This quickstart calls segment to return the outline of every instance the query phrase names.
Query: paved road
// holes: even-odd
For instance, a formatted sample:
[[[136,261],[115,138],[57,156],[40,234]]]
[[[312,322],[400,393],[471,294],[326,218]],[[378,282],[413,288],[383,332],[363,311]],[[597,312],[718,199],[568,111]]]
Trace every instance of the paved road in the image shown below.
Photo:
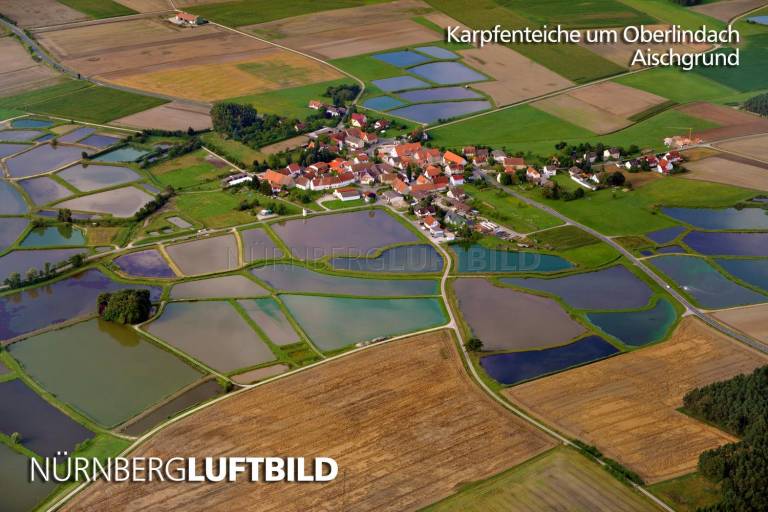
[[[613,239],[601,233],[562,214],[556,210],[527,197],[515,191],[509,187],[502,186],[486,174],[486,182],[502,190],[529,205],[544,211],[567,223],[576,226],[616,249],[632,263],[663,288],[686,308],[686,313],[697,317],[710,326],[727,335],[764,353],[768,353],[768,346],[752,338],[725,325],[708,315],[693,304],[689,300],[676,290],[668,285],[666,281],[654,272],[642,261]]]

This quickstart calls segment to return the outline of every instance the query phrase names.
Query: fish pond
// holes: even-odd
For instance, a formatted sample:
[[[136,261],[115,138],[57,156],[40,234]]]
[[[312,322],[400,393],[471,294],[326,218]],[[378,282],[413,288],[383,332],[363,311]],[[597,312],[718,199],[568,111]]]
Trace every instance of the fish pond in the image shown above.
[[[457,256],[457,270],[461,273],[488,273],[511,272],[552,272],[565,270],[574,267],[571,263],[559,256],[532,252],[524,252],[489,249],[477,244],[471,246],[467,248],[457,244],[449,246]]]
[[[434,62],[413,67],[408,70],[409,72],[441,85],[449,85],[489,80],[486,76],[458,62]]]
[[[391,92],[411,89],[426,88],[430,87],[430,84],[411,76],[404,75],[404,76],[374,80],[371,82],[380,89],[386,92]]]
[[[207,279],[185,282],[180,284],[174,285],[171,291],[171,298],[176,300],[185,299],[226,298],[243,298],[265,296],[270,292],[252,280],[242,275],[231,275]]]
[[[69,246],[80,247],[86,244],[85,237],[82,230],[71,225],[61,225],[59,226],[54,226],[33,228],[27,235],[21,243],[19,247],[28,248],[54,247],[63,246]]]
[[[0,510],[7,512],[28,512],[32,510],[50,494],[51,494],[57,485],[52,482],[41,482],[39,479],[31,483],[28,476],[29,472],[30,459],[25,455],[19,453],[4,444],[0,444]]]
[[[702,254],[709,255],[738,256],[768,256],[768,233],[744,233],[722,232],[708,232],[694,231],[685,236],[683,241],[694,250]]]
[[[503,278],[499,281],[505,284],[549,293],[557,296],[573,307],[579,309],[624,309],[641,308],[647,305],[653,293],[649,286],[624,266],[617,265],[599,271],[584,273],[549,279],[531,278]]]
[[[407,67],[426,62],[430,60],[430,57],[411,51],[406,50],[402,51],[397,51],[372,55],[376,59],[398,67]]]
[[[316,272],[301,266],[288,264],[274,264],[252,269],[251,273],[274,289],[284,292],[294,292],[339,295],[380,296],[412,296],[439,295],[438,280],[416,280],[394,279],[385,280],[339,276]]]
[[[131,169],[126,167],[91,164],[87,165],[77,164],[58,173],[59,177],[77,189],[87,192],[100,189],[128,183],[141,179],[141,176]]]
[[[674,323],[677,317],[676,311],[671,303],[664,299],[659,299],[652,309],[638,311],[607,313],[588,313],[589,321],[607,333],[622,341],[625,345],[636,346],[641,346],[661,340],[665,337]]]
[[[618,349],[597,335],[590,335],[567,345],[540,350],[516,352],[490,355],[480,358],[480,364],[489,376],[504,385],[511,385],[576,366],[592,362],[619,353]]]
[[[453,285],[462,316],[474,335],[482,341],[485,350],[527,350],[561,345],[585,332],[584,327],[574,320],[569,315],[557,302],[548,298],[521,292],[507,288],[495,286],[488,280],[475,278],[463,278],[455,281]]]
[[[400,335],[442,325],[448,320],[439,299],[435,298],[391,299],[368,299],[295,295],[282,295],[281,298],[293,316],[317,347],[323,351],[334,351],[358,342],[371,340],[378,337]]]
[[[74,210],[111,214],[116,217],[129,217],[133,215],[149,202],[153,200],[153,197],[142,190],[132,187],[119,188],[90,195],[82,196],[57,204],[57,208],[68,208]]]
[[[663,213],[675,219],[689,224],[698,228],[710,230],[768,229],[768,211],[758,208],[744,208],[740,209],[734,208],[715,209],[699,208],[662,208]]]
[[[431,245],[411,245],[399,246],[383,250],[377,257],[366,257],[362,255],[358,257],[341,257],[329,259],[329,264],[336,269],[349,271],[364,272],[411,273],[436,273],[442,271],[443,265],[443,258]]]
[[[749,284],[760,288],[768,292],[768,259],[716,259],[715,261],[729,273],[739,279]]]
[[[20,441],[23,446],[43,457],[54,457],[57,451],[65,451],[72,453],[78,444],[93,437],[93,433],[46,401],[19,379],[0,383],[0,432],[10,436],[17,431],[21,437]]]
[[[93,159],[101,162],[124,163],[135,162],[150,152],[148,151],[130,146],[124,146],[97,156]]]
[[[398,96],[410,102],[425,102],[449,100],[458,100],[484,98],[481,94],[471,89],[463,87],[442,87],[438,88],[411,91],[400,93]]]
[[[444,48],[437,46],[425,46],[421,47],[416,47],[415,50],[419,52],[430,56],[437,59],[458,59],[459,55]]]
[[[124,273],[132,276],[162,278],[174,278],[176,275],[162,256],[156,249],[149,249],[128,254],[115,258],[114,262]]]
[[[276,223],[271,226],[278,236],[285,242],[296,258],[313,260],[328,256],[336,257],[355,256],[394,244],[419,241],[418,236],[393,217],[381,210],[362,210],[354,212],[331,215],[325,215]]]
[[[92,269],[72,277],[49,284],[5,296],[0,298],[0,340],[8,339],[80,316],[96,313],[96,300],[99,294],[129,288],[150,290],[153,302],[157,302],[161,296],[162,288],[133,284],[119,283],[112,280],[97,270]]]
[[[651,240],[659,244],[665,244],[670,242],[678,237],[682,233],[687,229],[682,226],[672,226],[672,227],[660,229],[646,234],[645,236]]]
[[[22,196],[19,192],[10,182],[0,179],[0,215],[12,215],[23,214],[27,212],[27,206]]]
[[[35,205],[43,205],[64,199],[73,195],[73,192],[52,178],[47,176],[41,176],[41,177],[24,180],[19,183],[32,200]]]
[[[18,119],[14,119],[11,123],[12,128],[47,128],[53,125],[54,123],[53,121],[47,120],[27,118],[22,118]]]
[[[479,101],[440,102],[416,104],[389,111],[392,114],[422,123],[431,123],[443,119],[448,119],[486,110],[491,108],[491,102],[484,100]]]
[[[209,238],[205,238],[167,246],[166,251],[173,261],[185,275],[195,275],[218,272],[235,269],[239,266],[238,245],[233,235],[226,235]]]
[[[150,342],[132,328],[98,319],[94,319],[64,329],[52,331],[10,345],[9,350],[12,356],[22,364],[27,374],[45,390],[102,425],[112,427],[124,422],[201,378],[203,374],[185,363],[176,356]]]
[[[678,245],[671,245],[669,246],[661,247],[656,250],[660,254],[687,254],[687,251],[682,246]]]
[[[273,260],[282,258],[284,255],[282,250],[278,248],[270,236],[262,229],[251,229],[240,233],[243,245],[244,259],[245,263],[250,263],[261,260]]]
[[[250,300],[242,300],[238,302],[252,320],[265,334],[273,343],[280,346],[289,345],[300,341],[300,338],[276,301],[270,297]]]
[[[404,104],[403,102],[391,97],[387,96],[381,96],[369,99],[363,102],[363,106],[366,108],[383,111],[392,109],[400,106]]]
[[[42,270],[47,262],[53,265],[62,263],[75,254],[83,254],[87,251],[83,249],[51,249],[49,250],[17,250],[0,257],[0,282],[13,273],[19,273],[23,278],[29,269]]]
[[[79,142],[82,144],[101,149],[103,149],[113,145],[121,141],[122,139],[118,137],[100,134],[93,134],[82,140]]]
[[[0,143],[0,159],[8,156],[22,151],[31,147],[31,145],[23,144],[12,144]]]
[[[275,358],[268,346],[261,341],[256,333],[229,302],[195,302],[169,303],[163,311],[161,317],[143,328],[147,331],[212,368],[221,372],[230,372],[238,369],[257,365],[271,361]]]
[[[72,146],[58,145],[54,147],[49,144],[44,144],[26,152],[10,158],[6,160],[6,164],[9,174],[15,178],[28,177],[49,172],[80,160],[82,149],[77,147]]]
[[[692,256],[678,256],[668,255],[653,258],[650,262],[657,268],[665,274],[702,306],[708,309],[718,309],[764,302],[768,302],[768,296],[760,294],[742,286],[728,279],[719,272],[705,259]]]
[[[59,142],[71,143],[75,143],[88,136],[94,133],[96,129],[89,127],[80,127],[78,128],[58,137]]]
[[[20,141],[24,142],[33,140],[45,133],[37,130],[0,130],[0,140],[7,141],[19,142]]]
[[[26,228],[28,221],[24,218],[0,218],[0,252],[1,252],[14,243],[19,238]],[[2,270],[2,265],[0,265],[0,273]]]

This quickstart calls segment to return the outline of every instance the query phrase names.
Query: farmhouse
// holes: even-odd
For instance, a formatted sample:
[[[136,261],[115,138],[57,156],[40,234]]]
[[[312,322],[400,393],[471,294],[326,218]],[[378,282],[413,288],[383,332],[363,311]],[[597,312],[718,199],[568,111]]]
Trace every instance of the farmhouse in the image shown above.
[[[334,191],[333,195],[339,199],[344,202],[349,201],[357,200],[361,198],[360,192],[357,189],[349,187],[351,188],[340,188]]]
[[[280,191],[283,187],[288,188],[292,188],[295,184],[294,180],[289,176],[280,172],[269,169],[262,174],[260,178],[269,182],[272,187],[273,191]]]
[[[169,19],[169,21],[177,25],[184,26],[196,26],[205,24],[208,21],[199,16],[184,12],[178,12],[175,16]]]
[[[252,182],[253,178],[250,174],[243,172],[244,173],[239,173],[228,176],[221,181],[221,186],[224,188],[235,186],[245,183]]]

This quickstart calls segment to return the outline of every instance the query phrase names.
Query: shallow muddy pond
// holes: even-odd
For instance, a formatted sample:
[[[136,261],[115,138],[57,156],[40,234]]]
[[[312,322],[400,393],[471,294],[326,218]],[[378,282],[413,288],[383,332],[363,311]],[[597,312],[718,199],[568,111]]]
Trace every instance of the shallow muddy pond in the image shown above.
[[[473,99],[484,98],[481,94],[471,89],[463,87],[442,87],[436,88],[412,91],[400,93],[398,96],[410,102],[423,102],[468,99]]]
[[[558,296],[574,308],[581,309],[622,309],[641,308],[647,305],[652,295],[652,291],[647,284],[622,265],[617,265],[607,269],[557,278],[548,279],[530,278],[501,278],[502,283],[515,286],[549,293]]]
[[[0,179],[0,215],[10,215],[23,214],[27,212],[27,207],[21,194],[11,183]]]
[[[645,236],[651,240],[659,244],[663,244],[671,242],[673,240],[686,230],[686,228],[682,226],[672,226],[674,227],[665,228],[648,233]]]
[[[14,243],[19,238],[26,228],[28,221],[24,218],[0,218],[0,252],[1,252]],[[2,267],[0,264],[0,272],[2,272]]]
[[[378,337],[399,335],[441,325],[447,321],[439,299],[435,298],[395,299],[364,299],[291,295],[282,295],[281,298],[299,324],[318,348],[323,351],[333,351],[363,341],[371,340]]]
[[[283,251],[276,246],[275,243],[265,231],[261,229],[252,229],[241,232],[240,235],[243,244],[244,258],[245,263],[249,263],[261,260],[273,260],[282,258],[284,255]]]
[[[620,352],[615,347],[598,336],[592,335],[566,345],[542,350],[517,352],[487,356],[480,359],[480,364],[489,376],[502,384],[509,385],[536,378],[548,374],[564,370],[571,367],[595,361]]]
[[[166,306],[161,317],[145,327],[147,331],[175,347],[185,352],[212,368],[221,372],[227,372],[272,361],[276,358],[269,349],[234,308],[227,302],[206,301],[206,302],[171,303]]]
[[[702,254],[709,255],[736,256],[768,256],[768,233],[742,233],[720,232],[708,232],[694,231],[685,236],[683,241],[694,250]]]
[[[184,243],[166,246],[166,252],[185,275],[194,275],[218,272],[235,269],[239,266],[238,247],[234,236],[229,235],[200,239]]]
[[[405,245],[383,250],[378,257],[364,257],[367,255],[360,255],[360,257],[344,257],[334,258],[329,261],[330,265],[336,269],[343,270],[363,272],[419,273],[436,273],[442,271],[443,265],[443,258],[431,245]],[[371,251],[371,255],[379,251]]]
[[[383,211],[375,210],[363,210],[349,213],[317,216],[306,219],[299,219],[273,224],[272,228],[291,250],[297,259],[317,259],[327,256],[337,257],[356,256],[393,244],[419,241],[417,235],[401,224],[394,218]]]
[[[43,205],[49,203],[55,202],[74,195],[72,191],[48,176],[43,176],[25,180],[18,182],[30,197],[35,205]]]
[[[22,445],[42,457],[54,457],[57,451],[73,452],[76,445],[92,437],[93,433],[47,402],[19,379],[0,383],[0,432],[9,436],[16,432],[20,435]]]
[[[153,200],[153,197],[142,190],[132,187],[126,187],[71,199],[56,205],[57,208],[66,208],[91,212],[110,214],[116,217],[129,217],[133,215],[149,202]]]
[[[21,363],[30,377],[55,396],[104,426],[112,427],[126,421],[151,406],[201,378],[203,374],[174,355],[150,342],[132,328],[96,319],[62,329],[45,333],[11,345],[9,349],[12,356]]]
[[[77,164],[58,173],[59,177],[77,189],[86,192],[128,183],[141,179],[141,176],[130,168],[117,166],[109,166],[93,164],[87,165]]]
[[[768,259],[718,259],[714,260],[729,273],[739,279],[751,285],[762,289],[768,292]]]
[[[176,275],[165,260],[157,250],[152,249],[136,252],[124,255],[119,257],[114,260],[115,264],[125,273],[129,275],[143,277],[168,278],[174,278]]]
[[[83,254],[87,251],[83,249],[51,249],[49,250],[17,250],[0,257],[0,282],[14,272],[19,273],[22,278],[26,275],[27,271],[31,269],[42,270],[47,262],[54,265],[64,262],[70,257],[75,254]]]
[[[456,244],[449,247],[457,255],[457,268],[460,273],[529,272],[551,272],[564,270],[574,267],[571,263],[558,256],[531,252],[488,249],[476,244],[466,248]]]
[[[441,85],[448,85],[488,80],[486,76],[458,62],[435,62],[417,66],[409,69],[409,72]]]
[[[41,227],[32,229],[27,235],[21,243],[19,247],[30,248],[69,246],[80,247],[85,245],[86,241],[82,230],[75,228],[71,225],[63,225],[59,226]]]
[[[252,274],[278,291],[342,295],[375,296],[410,296],[439,295],[438,280],[400,280],[396,279],[382,280],[331,275],[313,271],[301,266],[288,264],[276,264],[257,268],[251,270]]]
[[[21,292],[14,293],[0,298],[0,339],[8,339],[77,317],[96,313],[96,299],[100,293],[129,288],[150,290],[153,302],[158,302],[163,288],[134,284],[120,283],[113,281],[97,270],[91,269],[76,276]]]
[[[380,89],[386,92],[400,91],[402,90],[422,88],[430,87],[430,84],[414,77],[405,75],[397,77],[376,80],[372,80],[372,83]]]
[[[110,151],[98,156],[94,157],[94,160],[102,162],[121,162],[126,163],[138,161],[143,156],[148,154],[148,151],[132,147],[133,146],[125,146],[120,148]]]
[[[661,298],[652,309],[641,311],[606,313],[588,313],[588,320],[607,333],[617,338],[627,345],[640,346],[660,340],[664,338],[675,321],[677,316],[674,308],[670,302]]]
[[[28,479],[30,462],[28,457],[15,451],[4,444],[0,444],[0,510],[7,512],[28,512],[32,510],[50,494],[51,494],[57,485],[50,483],[37,481],[33,483]]]
[[[6,161],[6,165],[11,176],[16,178],[33,176],[55,170],[80,160],[82,149],[77,147],[71,146],[58,145],[54,147],[49,144],[44,144],[24,153],[10,158]]]
[[[653,258],[650,262],[676,283],[702,306],[707,309],[717,309],[764,302],[768,302],[768,296],[760,294],[731,281],[721,274],[711,265],[705,259],[692,256],[675,256],[670,255]]]
[[[467,101],[445,102],[415,104],[393,110],[390,112],[394,115],[407,118],[422,123],[432,123],[441,119],[445,120],[489,109],[492,107],[491,103],[485,100]]]
[[[758,208],[745,208],[741,209],[731,208],[717,209],[695,208],[662,208],[663,213],[675,219],[702,229],[717,230],[760,229],[768,229],[768,211]]]
[[[271,298],[260,298],[262,299],[244,300],[239,301],[239,303],[251,318],[274,344],[281,346],[292,344],[301,341],[299,336],[296,332],[276,301]]]
[[[269,291],[247,277],[240,275],[232,275],[194,281],[190,281],[173,286],[171,293],[171,299],[193,299],[216,298],[243,298],[263,296],[269,295]]]
[[[464,278],[456,280],[453,284],[461,314],[475,336],[482,341],[485,350],[524,350],[561,345],[585,332],[585,328],[571,318],[567,312],[552,299],[495,286],[486,279]]]

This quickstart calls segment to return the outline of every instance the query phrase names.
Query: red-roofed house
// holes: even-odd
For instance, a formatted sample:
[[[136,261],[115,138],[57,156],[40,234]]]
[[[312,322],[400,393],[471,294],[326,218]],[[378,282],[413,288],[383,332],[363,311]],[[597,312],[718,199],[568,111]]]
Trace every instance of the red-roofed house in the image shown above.
[[[402,179],[398,178],[393,181],[392,186],[394,190],[403,195],[410,193],[410,188]]]
[[[362,128],[362,127],[366,125],[367,121],[367,117],[363,114],[359,113],[352,113],[351,116],[351,125],[354,126]]]
[[[673,163],[664,158],[659,160],[655,171],[661,174],[668,174],[672,171],[674,167]]]
[[[288,188],[292,188],[295,184],[294,180],[291,177],[276,171],[269,169],[261,175],[261,179],[268,181],[272,187],[273,191],[280,191],[283,187]]]
[[[453,186],[459,186],[464,184],[464,180],[463,175],[459,174],[454,174],[456,175],[451,175],[449,179],[450,181],[450,185]]]
[[[308,108],[316,110],[324,109],[325,108],[325,104],[317,100],[310,100],[308,104]]]
[[[446,151],[443,155],[443,161],[444,165],[455,164],[461,166],[465,166],[467,163],[466,159],[450,151]]]

